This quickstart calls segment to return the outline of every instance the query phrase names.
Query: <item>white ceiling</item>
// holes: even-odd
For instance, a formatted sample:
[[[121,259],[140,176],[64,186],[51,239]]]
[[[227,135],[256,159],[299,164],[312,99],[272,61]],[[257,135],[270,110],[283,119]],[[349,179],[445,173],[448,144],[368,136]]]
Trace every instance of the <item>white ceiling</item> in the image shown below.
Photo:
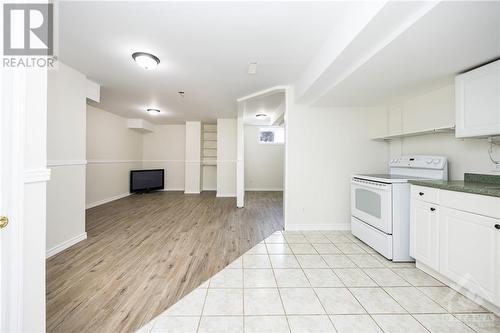
[[[443,1],[434,6],[405,29],[398,27],[401,32],[397,35],[391,32],[394,38],[381,49],[369,56],[362,53],[370,49],[365,46],[375,39],[373,33],[382,31],[382,24],[388,25],[389,17],[395,17],[394,12],[412,4],[393,4],[388,6],[373,20],[365,28],[351,45],[349,52],[356,52],[357,56],[363,60],[352,66],[352,71],[342,79],[335,80],[331,78],[330,85],[319,98],[314,101],[315,106],[364,106],[385,105],[407,99],[453,82],[455,75],[500,57],[500,2],[458,1]],[[345,62],[337,64],[339,68],[345,67]],[[408,11],[410,20],[415,12]],[[384,37],[391,35],[388,30]]]
[[[343,2],[118,2],[82,2],[68,1],[59,3],[56,19],[59,29],[59,57],[61,61],[82,72],[90,79],[102,85],[100,107],[111,112],[130,118],[140,117],[156,123],[174,123],[189,120],[213,121],[217,118],[236,116],[236,98],[273,86],[292,83],[296,80],[336,25],[339,18],[350,4]],[[157,70],[145,71],[133,62],[131,54],[136,51],[150,52],[162,60]],[[247,67],[249,62],[258,62],[257,75],[247,75]],[[162,109],[161,115],[155,116],[146,115],[144,110],[149,107]],[[180,90],[185,91],[185,97],[178,96]]]
[[[250,100],[245,101],[244,118],[244,124],[249,125],[274,125],[276,121],[280,119],[281,116],[284,112],[284,108],[285,96],[284,92],[279,92],[270,94],[249,99]],[[256,114],[266,114],[268,117],[261,119],[256,118]]]

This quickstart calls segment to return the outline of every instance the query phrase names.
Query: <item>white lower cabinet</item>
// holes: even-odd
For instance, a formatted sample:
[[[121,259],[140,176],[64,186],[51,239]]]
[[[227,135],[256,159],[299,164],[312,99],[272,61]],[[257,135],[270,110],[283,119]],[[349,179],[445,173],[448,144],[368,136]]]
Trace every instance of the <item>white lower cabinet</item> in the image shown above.
[[[499,267],[497,262],[500,255],[498,248],[499,230],[494,229],[499,220],[496,219],[444,207],[441,207],[439,216],[439,235],[440,273],[467,289],[489,301],[495,304],[496,296],[496,288],[500,286],[497,276]]]
[[[435,270],[439,270],[439,246],[438,239],[439,231],[437,206],[436,205],[419,200],[412,200],[411,209],[411,221],[414,222],[410,224],[410,255],[414,258],[426,265]]]
[[[488,197],[478,195],[462,194],[455,192],[451,195],[450,191],[440,190],[434,202],[427,202],[415,197],[411,200],[410,247],[411,255],[419,263],[423,264],[458,285],[481,297],[496,306],[500,308],[500,219],[497,210],[489,208],[500,207],[500,198]],[[493,216],[486,216],[487,212],[493,212]],[[466,211],[469,207],[473,208],[474,212]],[[470,205],[473,200],[474,205]]]

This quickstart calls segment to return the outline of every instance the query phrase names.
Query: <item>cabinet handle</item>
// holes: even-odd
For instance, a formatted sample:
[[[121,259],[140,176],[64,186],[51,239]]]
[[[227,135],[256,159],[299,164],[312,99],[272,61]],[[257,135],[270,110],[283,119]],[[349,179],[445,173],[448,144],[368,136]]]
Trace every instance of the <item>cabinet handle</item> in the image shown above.
[[[433,207],[430,208],[431,211],[435,211],[437,209]]]
[[[422,196],[424,195],[424,192],[419,192],[419,195]]]
[[[498,229],[500,229],[500,224],[495,224],[495,228]]]

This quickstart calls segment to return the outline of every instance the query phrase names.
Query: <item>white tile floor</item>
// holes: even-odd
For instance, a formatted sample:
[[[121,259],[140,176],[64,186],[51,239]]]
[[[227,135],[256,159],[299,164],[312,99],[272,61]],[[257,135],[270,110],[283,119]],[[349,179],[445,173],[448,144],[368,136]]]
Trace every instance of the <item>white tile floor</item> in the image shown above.
[[[462,295],[452,290],[409,263],[394,263],[385,259],[347,232],[341,231],[294,231],[275,233],[243,255],[138,331],[142,333],[186,332],[329,332],[351,333],[376,332],[399,333],[426,332],[441,333],[475,332],[500,333],[500,319]]]

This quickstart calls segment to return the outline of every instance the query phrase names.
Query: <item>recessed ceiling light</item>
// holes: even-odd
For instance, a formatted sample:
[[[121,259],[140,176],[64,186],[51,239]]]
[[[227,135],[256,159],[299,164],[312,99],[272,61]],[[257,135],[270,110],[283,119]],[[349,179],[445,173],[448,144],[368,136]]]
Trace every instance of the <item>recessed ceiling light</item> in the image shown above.
[[[256,74],[257,70],[257,63],[255,62],[251,62],[253,63],[249,63],[248,70],[248,74],[252,75]]]
[[[256,118],[261,119],[268,117],[267,116],[267,114],[260,113],[262,114],[258,114],[257,113]]]
[[[157,67],[160,62],[159,58],[151,54],[143,52],[136,52],[132,54],[132,57],[136,62],[139,66],[147,70]]]
[[[147,109],[147,112],[152,115],[156,115],[160,113],[160,110],[158,109],[151,108]]]

